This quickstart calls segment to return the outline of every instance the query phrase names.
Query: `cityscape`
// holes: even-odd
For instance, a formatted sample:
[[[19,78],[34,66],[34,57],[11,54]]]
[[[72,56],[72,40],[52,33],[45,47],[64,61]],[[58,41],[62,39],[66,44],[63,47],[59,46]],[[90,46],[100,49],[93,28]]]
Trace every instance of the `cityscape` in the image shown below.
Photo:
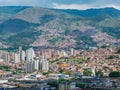
[[[29,48],[25,50],[24,51],[20,45],[16,51],[7,51],[1,50],[0,53],[0,74],[1,78],[0,82],[1,84],[0,86],[4,88],[12,88],[9,90],[21,90],[29,88],[33,88],[33,90],[80,90],[84,90],[84,88],[86,88],[85,90],[119,90],[120,84],[119,74],[120,66],[119,68],[120,62],[120,48],[114,47],[104,47],[91,49],[87,51],[85,50],[76,50],[72,48],[69,49],[71,50],[64,50],[48,49],[44,49],[35,51],[33,48]],[[116,73],[116,75],[113,74]],[[118,77],[117,75],[118,72]]]
[[[120,0],[73,0],[0,0],[0,90],[120,90]]]

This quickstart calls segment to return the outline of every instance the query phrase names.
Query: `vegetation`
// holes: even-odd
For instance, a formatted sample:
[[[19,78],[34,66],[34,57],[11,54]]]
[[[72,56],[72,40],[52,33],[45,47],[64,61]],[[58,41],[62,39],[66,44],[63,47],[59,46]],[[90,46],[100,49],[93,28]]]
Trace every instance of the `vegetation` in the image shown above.
[[[58,72],[63,73],[65,71],[62,69]]]
[[[101,30],[104,32],[105,32],[110,35],[116,38],[120,39],[120,28],[119,30],[120,27],[114,28],[116,27],[109,27],[111,28],[105,27]]]
[[[76,84],[76,86],[82,88],[83,90],[86,86],[87,85],[89,84],[87,83],[82,83],[80,82]]]
[[[87,49],[90,47],[97,47],[100,41],[99,40],[95,41],[93,36],[97,33],[99,32],[102,33],[101,36],[102,38],[102,34],[106,33],[106,35],[109,35],[113,37],[113,38],[120,39],[120,25],[119,21],[120,11],[113,8],[96,9],[84,10],[60,10],[48,9],[32,7],[31,8],[27,7],[0,7],[0,11],[1,15],[0,16],[3,18],[0,18],[0,42],[1,42],[6,45],[16,45],[27,46],[31,44],[36,40],[38,36],[43,35],[43,37],[46,37],[49,33],[45,35],[42,33],[41,32],[45,30],[47,32],[51,32],[50,34],[56,34],[59,36],[50,36],[52,37],[48,39],[47,38],[46,43],[50,44],[48,46],[58,43],[63,40],[69,40],[68,37],[76,42],[73,42],[75,49]],[[52,31],[53,29],[57,31],[54,32],[53,33]],[[108,37],[107,36],[108,40],[112,38]],[[39,31],[34,31],[37,29]],[[117,42],[116,42],[117,44],[119,43]],[[32,27],[32,31],[31,29]]]
[[[114,71],[110,73],[109,76],[109,77],[114,78],[116,78],[120,77],[120,71]]]
[[[50,63],[54,63],[60,60],[57,59],[55,60],[49,61]]]
[[[76,38],[77,43],[76,41],[76,48],[79,49],[80,49],[80,46],[80,45],[84,46],[82,47],[81,48],[83,48],[96,47],[97,46],[96,42],[94,42],[92,38],[89,36],[81,36],[83,37],[79,36]]]
[[[27,8],[30,8],[26,6],[20,6],[19,8],[16,6],[8,6],[6,7],[0,7],[0,13],[6,13],[11,14],[15,14]]]
[[[66,60],[68,61],[80,64],[84,62],[85,61],[81,58],[70,58]]]
[[[34,41],[37,37],[38,36],[42,34],[42,31],[37,31],[33,29],[28,29],[30,30],[26,30],[11,37],[10,37],[6,40],[7,42],[8,43],[14,46],[27,46]]]
[[[118,58],[118,56],[111,55],[106,59],[113,59]]]
[[[88,69],[84,69],[83,74],[87,76],[91,76],[92,75],[92,71]]]
[[[70,71],[66,71],[67,76],[68,75],[72,75],[72,72]]]
[[[99,77],[103,76],[103,72],[100,70],[99,69],[96,73],[96,76],[101,76]]]
[[[48,84],[53,87],[59,88],[58,87],[58,81],[56,80],[50,80]]]
[[[118,54],[120,54],[120,47],[117,51]]]
[[[6,72],[9,68],[9,67],[4,65],[0,65],[0,70],[5,70]]]
[[[101,48],[107,48],[109,46],[105,45],[102,45]]]
[[[64,78],[59,78],[59,82],[63,82],[66,81]]]

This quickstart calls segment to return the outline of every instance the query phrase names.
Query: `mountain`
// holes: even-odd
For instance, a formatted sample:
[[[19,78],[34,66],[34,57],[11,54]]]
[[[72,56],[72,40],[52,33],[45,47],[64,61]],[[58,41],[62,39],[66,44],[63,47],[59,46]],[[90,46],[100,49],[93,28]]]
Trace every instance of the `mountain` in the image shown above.
[[[102,17],[106,16],[115,17],[119,17],[120,15],[120,11],[117,9],[110,7],[106,8],[93,9],[81,10],[69,10],[71,9],[65,10],[61,10],[64,11],[70,14],[75,15],[81,16],[84,17],[91,17],[89,18],[94,17]]]
[[[3,47],[4,45],[9,47],[12,46],[20,46],[18,45],[25,46],[37,46],[55,48],[70,48],[72,47],[78,49],[86,49],[90,47],[96,47],[104,45],[119,45],[120,43],[120,11],[116,9],[112,8],[91,9],[85,10],[65,10],[53,9],[37,7],[0,7],[0,42],[2,43]]]
[[[27,8],[30,8],[28,6],[22,7],[24,6],[18,6],[20,7],[14,6],[2,6],[4,7],[0,7],[0,23],[3,21],[8,19],[12,17],[12,15],[16,14],[21,11]]]

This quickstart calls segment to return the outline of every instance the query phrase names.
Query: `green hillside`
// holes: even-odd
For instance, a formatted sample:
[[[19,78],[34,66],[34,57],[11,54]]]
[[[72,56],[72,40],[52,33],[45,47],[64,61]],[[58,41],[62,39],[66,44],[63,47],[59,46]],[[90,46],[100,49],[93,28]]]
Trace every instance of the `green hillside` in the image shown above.
[[[58,47],[63,48],[72,47],[78,49],[85,49],[91,47],[95,47],[103,45],[108,44],[112,45],[120,43],[120,11],[116,9],[112,8],[93,9],[83,10],[66,10],[52,9],[36,7],[0,7],[0,40],[4,45],[17,46],[21,45],[24,46],[30,46],[28,45],[39,46]],[[5,15],[7,16],[5,18],[4,14]]]

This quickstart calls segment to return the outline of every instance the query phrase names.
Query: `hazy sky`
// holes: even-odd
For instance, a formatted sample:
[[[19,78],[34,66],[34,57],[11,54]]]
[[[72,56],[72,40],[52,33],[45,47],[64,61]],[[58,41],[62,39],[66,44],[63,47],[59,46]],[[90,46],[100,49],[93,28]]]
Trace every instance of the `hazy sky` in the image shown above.
[[[120,9],[120,0],[0,0],[0,6],[35,6],[46,7],[51,8],[66,9],[83,9],[94,8],[109,7],[113,7],[119,9]]]

